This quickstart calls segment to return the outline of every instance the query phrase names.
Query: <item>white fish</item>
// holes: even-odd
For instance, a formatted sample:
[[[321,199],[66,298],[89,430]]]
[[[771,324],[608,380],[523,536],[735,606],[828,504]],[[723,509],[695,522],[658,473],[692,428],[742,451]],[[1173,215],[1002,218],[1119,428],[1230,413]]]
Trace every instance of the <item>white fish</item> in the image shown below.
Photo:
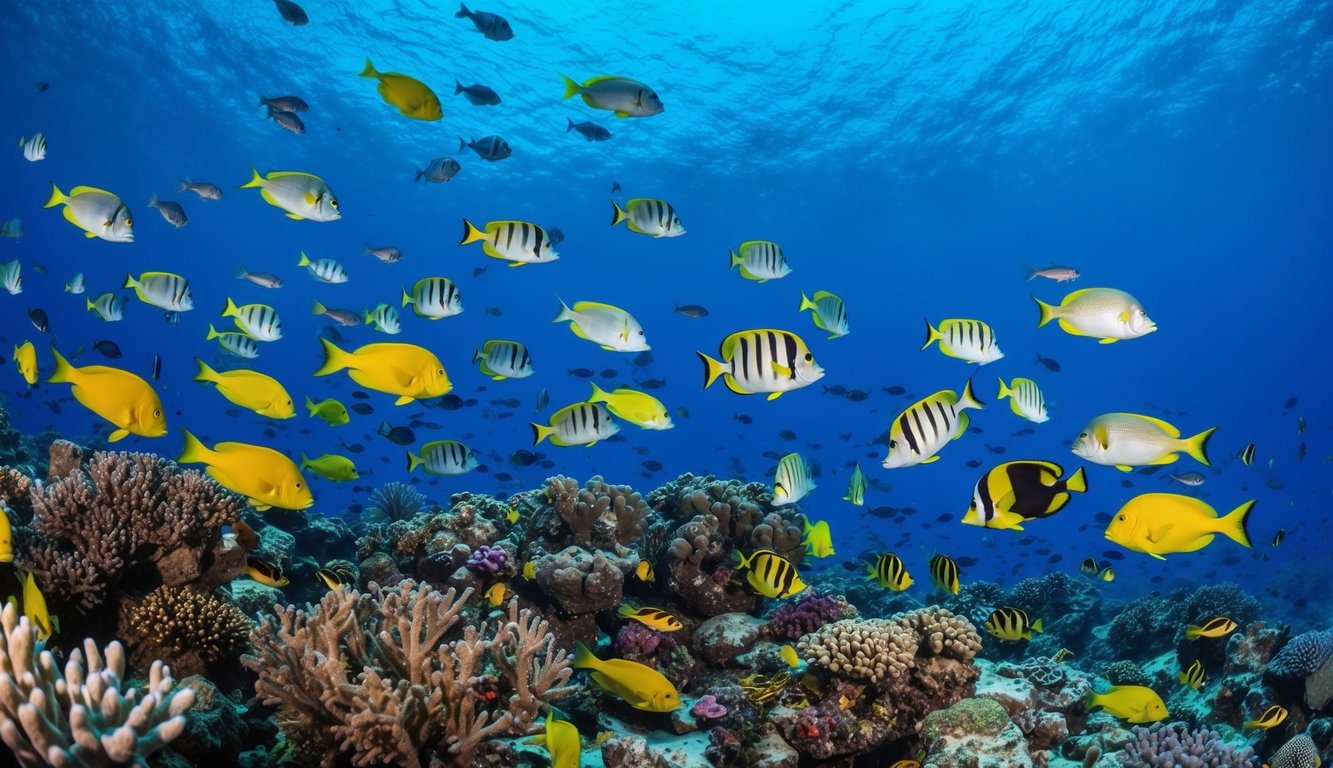
[[[610,351],[636,352],[650,349],[641,325],[634,317],[624,310],[611,305],[588,301],[576,302],[572,308],[560,300],[561,311],[552,322],[570,322],[572,332],[579,337],[595,342]]]
[[[103,321],[110,322],[120,321],[123,317],[124,305],[124,299],[120,295],[112,293],[105,293],[96,300],[85,299],[87,310],[96,312]]]
[[[349,279],[345,268],[339,263],[331,259],[311,260],[302,250],[297,266],[306,267],[308,273],[315,279],[324,283],[337,284],[346,283]]]
[[[212,340],[216,339],[224,351],[237,357],[248,359],[258,358],[259,353],[258,344],[255,340],[243,333],[235,332],[219,332],[210,324],[206,340]]]
[[[409,294],[405,288],[402,291],[402,307],[412,306],[416,315],[436,320],[462,313],[461,294],[453,281],[443,277],[423,278],[414,284],[413,291]]]
[[[479,466],[479,462],[473,451],[466,445],[458,441],[450,440],[441,440],[427,443],[422,446],[420,455],[414,455],[409,449],[407,453],[409,474],[421,465],[428,474],[446,476],[455,476],[463,474]]]
[[[808,298],[802,291],[799,311],[811,310],[813,322],[817,327],[830,333],[829,339],[841,337],[849,334],[849,325],[846,309],[842,299],[834,294],[826,291],[816,291],[813,298]]]
[[[111,242],[134,242],[133,228],[134,222],[129,209],[118,196],[100,189],[84,186],[76,186],[67,196],[52,182],[52,194],[43,207],[49,208],[64,205],[63,214],[66,220],[83,230],[87,238],[98,238]]]
[[[935,462],[940,458],[938,454],[949,442],[963,436],[970,423],[966,409],[980,409],[985,406],[975,398],[969,379],[961,396],[950,390],[939,391],[913,404],[896,417],[890,430],[888,452],[882,465],[886,469],[900,468]]]
[[[390,246],[374,247],[365,244],[363,251],[366,255],[374,256],[377,259],[386,264],[394,264],[400,262],[404,257],[403,252],[398,248]]]
[[[240,188],[259,188],[263,199],[271,205],[286,211],[286,216],[294,220],[310,220],[320,222],[337,221],[341,216],[338,200],[331,188],[320,178],[303,172],[273,171],[262,177],[256,169],[252,169],[252,179]]]
[[[1026,280],[1030,281],[1038,277],[1052,280],[1058,283],[1070,281],[1074,281],[1081,276],[1079,271],[1073,267],[1061,266],[1050,266],[1050,267],[1038,269],[1034,268],[1027,268]]]
[[[548,234],[541,226],[528,222],[507,220],[489,221],[482,230],[464,218],[465,231],[459,245],[481,242],[483,251],[489,257],[511,262],[510,268],[532,263],[548,263],[558,259],[559,255],[553,248]]]
[[[278,312],[271,306],[255,303],[238,306],[228,297],[221,317],[232,317],[235,324],[243,333],[258,341],[273,342],[282,338],[282,324]]]
[[[786,392],[809,386],[826,375],[824,369],[816,363],[808,347],[800,337],[788,331],[773,329],[754,329],[733,333],[724,339],[719,350],[720,362],[701,352],[697,353],[705,365],[705,389],[721,376],[728,389],[738,394],[768,394],[768,399],[773,400]]]
[[[78,272],[71,278],[70,282],[66,284],[64,291],[75,295],[83,294],[85,291],[85,280],[84,273]]]
[[[12,295],[16,295],[22,293],[22,282],[21,265],[20,260],[16,259],[8,262],[0,264],[0,284],[6,291]]]
[[[999,379],[999,387],[998,399],[1009,397],[1011,401],[1011,409],[1015,414],[1035,423],[1043,423],[1049,420],[1043,395],[1035,381],[1027,378],[1016,377],[1007,386],[1003,378]]]
[[[18,239],[22,237],[24,233],[24,228],[21,220],[17,218],[12,218],[4,221],[0,228],[0,237]]]
[[[657,199],[631,199],[623,209],[613,200],[613,219],[611,223],[613,227],[623,222],[628,222],[627,226],[632,231],[658,238],[672,238],[687,234],[673,206],[668,202]]]
[[[193,303],[190,288],[186,278],[176,274],[163,272],[144,272],[137,279],[128,273],[122,287],[134,289],[139,299],[143,302],[170,312],[179,312],[193,310]]]
[[[1206,481],[1205,476],[1198,472],[1190,472],[1169,475],[1168,480],[1178,482],[1189,487],[1200,487],[1204,485]]]
[[[739,267],[739,274],[745,279],[762,283],[772,279],[780,279],[791,273],[791,269],[780,246],[776,243],[769,241],[747,241],[740,244],[736,251],[729,251],[731,269]]]
[[[398,335],[401,331],[401,319],[397,310],[388,304],[381,303],[371,310],[363,311],[363,320],[375,330],[391,335]]]
[[[777,506],[796,503],[806,496],[817,487],[812,480],[809,467],[801,455],[791,452],[781,458],[778,464],[775,477],[773,497],[773,505]]]
[[[47,152],[47,140],[40,131],[27,139],[21,137],[19,144],[22,147],[24,158],[31,162],[37,162],[45,159]]]
[[[274,289],[283,287],[284,283],[281,278],[273,274],[261,273],[253,273],[249,272],[242,266],[239,270],[236,276],[237,279],[246,280],[252,283],[265,288]]]
[[[180,183],[177,192],[189,191],[194,193],[200,198],[206,200],[218,200],[223,197],[223,193],[220,187],[214,184],[203,182],[195,183],[188,178],[178,180]]]
[[[664,105],[657,93],[644,83],[628,78],[613,76],[600,76],[592,78],[581,84],[562,74],[565,83],[564,100],[579,94],[587,106],[611,111],[619,118],[652,116],[664,112]]]
[[[993,330],[985,322],[969,319],[947,319],[940,322],[938,329],[927,320],[927,337],[921,349],[924,350],[938,341],[940,350],[944,355],[982,365],[999,360],[1004,356],[997,344]]]
[[[1085,427],[1073,444],[1071,452],[1093,463],[1115,467],[1129,473],[1136,466],[1169,464],[1177,461],[1177,452],[1185,452],[1206,466],[1210,465],[1206,453],[1207,443],[1217,428],[1211,428],[1189,438],[1182,438],[1179,429],[1165,421],[1144,415],[1128,413],[1110,413],[1096,417]]]
[[[509,378],[525,378],[533,375],[534,369],[530,353],[524,345],[515,341],[493,339],[485,341],[482,346],[474,350],[473,363],[480,363],[480,371],[494,380],[501,380]]]
[[[600,404],[582,402],[567,406],[557,411],[552,417],[549,425],[531,423],[534,433],[534,446],[549,437],[553,444],[559,446],[572,446],[577,445],[590,446],[619,432],[619,426],[612,420],[610,412]]]
[[[1138,300],[1126,292],[1109,288],[1090,288],[1069,293],[1058,306],[1049,305],[1033,297],[1040,309],[1039,328],[1055,319],[1067,334],[1099,338],[1101,344],[1109,344],[1121,340],[1141,337],[1157,330],[1156,324],[1149,318]]]

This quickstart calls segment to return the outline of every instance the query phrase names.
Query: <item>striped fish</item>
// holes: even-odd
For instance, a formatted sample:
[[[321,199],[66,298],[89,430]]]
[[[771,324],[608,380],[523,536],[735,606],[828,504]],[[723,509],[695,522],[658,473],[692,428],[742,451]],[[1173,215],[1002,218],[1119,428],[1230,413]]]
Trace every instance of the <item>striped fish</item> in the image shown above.
[[[84,273],[78,271],[65,286],[65,292],[77,295],[85,293],[85,280]]]
[[[506,220],[488,222],[484,229],[480,229],[464,218],[465,231],[459,245],[481,242],[483,251],[489,257],[507,261],[514,267],[535,263],[548,263],[558,259],[559,255],[553,250],[548,234],[542,227],[529,222]]]
[[[103,321],[110,322],[120,321],[123,317],[124,307],[124,298],[114,293],[106,293],[95,300],[85,299],[87,311],[95,311]]]
[[[398,311],[390,305],[381,303],[371,310],[363,310],[363,320],[375,330],[390,335],[396,335],[401,332],[401,321]]]
[[[290,583],[279,565],[265,561],[254,555],[248,555],[246,561],[246,575],[253,580],[272,587],[282,587]]]
[[[796,503],[817,487],[812,481],[809,467],[801,455],[795,453],[790,453],[781,458],[776,471],[772,505],[777,506]]]
[[[987,631],[994,636],[1001,639],[1016,642],[1020,640],[1031,640],[1032,634],[1042,632],[1042,619],[1038,619],[1034,622],[1030,621],[1028,614],[1021,609],[1013,607],[996,607],[984,625]]]
[[[224,317],[232,317],[235,324],[243,333],[258,341],[270,342],[282,339],[282,330],[281,321],[277,312],[273,307],[263,304],[248,304],[239,307],[228,297],[222,315]]]
[[[331,259],[325,259],[311,260],[302,250],[297,266],[305,267],[312,278],[324,283],[335,284],[347,283],[348,279],[347,270],[339,263]]]
[[[941,352],[948,356],[983,365],[1000,359],[1004,356],[997,345],[993,330],[984,322],[968,319],[946,319],[940,323],[938,329],[927,320],[927,336],[922,351],[938,341]]]
[[[1072,493],[1086,493],[1087,485],[1084,471],[1081,466],[1068,478],[1062,480],[1063,469],[1060,465],[1045,461],[1021,460],[1003,463],[990,470],[976,483],[971,503],[962,520],[965,524],[997,529],[1023,530],[1022,525],[1030,520],[1048,517],[1058,512],[1068,504]]]
[[[410,295],[404,287],[402,291],[402,307],[412,306],[415,314],[433,320],[460,314],[463,310],[460,291],[453,281],[444,277],[432,277],[416,281]]]
[[[705,365],[705,389],[721,376],[729,389],[738,394],[769,393],[768,399],[773,400],[785,392],[808,386],[823,377],[824,369],[816,364],[805,342],[794,333],[773,329],[754,329],[735,333],[727,337],[720,346],[720,362],[701,352],[697,353]]]
[[[739,560],[736,569],[747,569],[747,580],[751,587],[767,598],[784,598],[793,596],[803,591],[807,586],[800,577],[795,566],[786,558],[770,550],[755,550],[748,556],[739,552],[735,553]]]
[[[1009,396],[1011,409],[1016,415],[1035,423],[1042,423],[1049,420],[1043,395],[1035,381],[1027,378],[1014,377],[1011,384],[1006,385],[1003,379],[999,380],[999,391],[997,399],[1003,399]]]
[[[1205,674],[1201,660],[1196,659],[1185,669],[1178,674],[1178,681],[1183,685],[1197,691],[1205,684]]]
[[[1278,705],[1271,705],[1257,719],[1246,721],[1243,725],[1243,729],[1255,728],[1265,730],[1273,728],[1281,724],[1287,719],[1289,712],[1286,708]]]
[[[840,297],[826,291],[816,291],[811,299],[802,293],[801,303],[798,311],[811,310],[813,323],[819,328],[829,332],[831,339],[847,335],[849,331],[848,319],[844,302]]]
[[[443,476],[457,476],[476,468],[480,464],[472,450],[463,443],[452,440],[441,440],[427,443],[422,446],[420,455],[415,455],[409,450],[407,454],[409,474],[421,465],[426,473]]]
[[[734,251],[729,250],[730,268],[739,268],[740,275],[745,279],[762,283],[772,279],[779,279],[791,273],[791,269],[780,246],[776,243],[769,241],[745,241]],[[802,311],[806,308],[803,300]]]
[[[313,302],[312,311],[313,315],[323,316],[345,327],[349,327],[358,325],[362,322],[361,317],[358,313],[352,310],[329,308],[317,300]]]
[[[524,345],[515,341],[493,339],[485,341],[482,346],[474,351],[473,363],[480,363],[480,371],[494,380],[501,380],[509,378],[525,378],[533,375],[534,369],[530,353]]]
[[[588,447],[619,432],[619,426],[612,421],[610,413],[602,405],[584,402],[571,405],[561,409],[552,415],[549,425],[531,423],[534,433],[534,445],[540,444],[543,440],[549,437],[554,445],[561,446],[582,445]]]
[[[649,235],[655,238],[683,236],[686,232],[672,204],[659,199],[631,199],[623,209],[613,200],[613,219],[611,223],[613,227],[623,222],[628,222],[627,226],[633,232]]]
[[[913,579],[907,571],[901,559],[895,553],[886,553],[878,557],[875,563],[868,565],[867,570],[867,578],[875,581],[883,588],[896,592],[900,592],[909,588],[913,583]]]
[[[1248,443],[1238,454],[1238,456],[1244,465],[1249,466],[1253,465],[1256,448],[1255,443]]]
[[[183,277],[174,273],[158,272],[144,272],[136,279],[127,273],[123,288],[133,288],[139,299],[145,303],[173,312],[189,311],[193,309],[193,302],[188,281]]]
[[[219,332],[210,324],[206,340],[212,340],[217,339],[223,350],[235,356],[248,359],[256,358],[259,354],[258,344],[255,340],[243,333],[233,332]]]
[[[933,462],[939,459],[938,452],[948,443],[964,434],[970,422],[966,409],[980,409],[985,405],[976,399],[969,379],[960,398],[953,390],[943,390],[927,397],[910,406],[895,418],[890,433],[888,452],[883,464],[886,469],[907,467]]]
[[[930,559],[929,563],[932,580],[936,587],[951,594],[958,594],[960,586],[960,571],[955,561],[950,556],[937,554]]]
[[[353,580],[346,579],[344,573],[340,571],[328,568],[322,568],[316,571],[316,577],[330,590],[336,589],[353,583]]]
[[[847,494],[842,499],[858,506],[864,506],[864,496],[867,483],[858,462],[857,462],[850,480]]]
[[[22,282],[21,265],[20,260],[16,259],[0,265],[0,283],[6,291],[12,295],[16,295],[22,292]]]
[[[1238,623],[1232,619],[1222,616],[1212,617],[1201,625],[1190,625],[1186,627],[1185,634],[1187,639],[1194,640],[1201,637],[1210,638],[1218,638],[1223,637],[1236,630]]]
[[[618,615],[622,618],[631,619],[654,629],[665,632],[674,632],[683,628],[682,622],[672,614],[657,608],[645,607],[635,608],[622,603],[618,610]]]

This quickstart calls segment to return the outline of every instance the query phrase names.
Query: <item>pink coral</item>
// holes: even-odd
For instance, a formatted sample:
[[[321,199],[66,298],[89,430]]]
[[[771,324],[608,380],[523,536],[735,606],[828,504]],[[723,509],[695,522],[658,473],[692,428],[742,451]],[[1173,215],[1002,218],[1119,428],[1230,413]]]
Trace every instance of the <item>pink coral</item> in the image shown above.
[[[718,719],[724,717],[727,713],[727,708],[716,700],[713,695],[703,695],[696,703],[691,711],[697,717],[707,720]]]

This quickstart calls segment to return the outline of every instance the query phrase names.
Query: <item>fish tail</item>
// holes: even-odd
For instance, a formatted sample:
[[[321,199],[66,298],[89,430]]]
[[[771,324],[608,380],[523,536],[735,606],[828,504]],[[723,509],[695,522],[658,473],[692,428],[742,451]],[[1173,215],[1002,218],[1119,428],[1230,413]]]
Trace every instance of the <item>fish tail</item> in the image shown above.
[[[132,274],[127,273],[124,283],[122,287],[127,289],[131,288],[135,288],[139,285],[135,280]]]
[[[252,167],[252,176],[249,181],[240,186],[240,188],[263,188],[264,178],[259,173],[256,168]]]
[[[1055,310],[1056,308],[1040,300],[1033,296],[1033,300],[1037,303],[1040,311],[1039,321],[1037,327],[1042,327],[1056,318]]]
[[[613,219],[610,225],[613,227],[627,220],[629,217],[628,213],[618,205],[616,201],[612,200],[613,206]]]
[[[575,127],[571,119],[567,117],[567,126],[566,133],[568,133]]]
[[[468,220],[465,217],[463,221],[465,229],[463,237],[460,241],[460,245],[464,245],[485,240],[487,236],[485,231],[479,229]]]
[[[1065,486],[1067,491],[1076,492],[1086,492],[1088,488],[1084,467],[1080,466],[1078,470],[1065,481]]]
[[[304,267],[309,265],[312,263],[308,256],[306,255],[304,251],[300,251],[300,257],[298,261],[298,266]]]
[[[601,662],[583,642],[577,642],[576,649],[572,666],[579,669],[596,669]]]
[[[233,301],[227,296],[225,307],[221,314],[222,317],[231,317],[238,316],[239,312],[238,308]]]
[[[1032,632],[1043,633],[1043,621],[1040,617],[1034,622],[1030,626]]]
[[[703,389],[706,389],[717,380],[716,379],[724,373],[724,367],[722,363],[701,352],[696,353],[704,363],[705,367],[705,377]]]
[[[410,473],[416,469],[419,466],[424,463],[424,459],[420,456],[414,455],[411,451],[407,451],[406,454],[408,462],[407,468],[407,472]]]
[[[999,391],[997,395],[997,400],[1014,395],[1013,392],[1003,378],[999,378]]]
[[[85,297],[86,307],[86,311],[90,311],[94,309],[96,305],[94,303],[90,298]]]
[[[733,250],[729,249],[728,251],[730,259],[729,269],[735,268],[743,263],[742,258]]]
[[[426,175],[426,171],[418,169],[414,178],[413,182],[419,181]]]
[[[1033,280],[1036,276],[1037,269],[1026,264],[1024,265],[1025,275],[1025,280],[1029,281]]]
[[[179,463],[207,463],[207,457],[212,452],[187,430],[182,429],[184,444],[181,452],[175,461]]]
[[[562,73],[561,75],[564,85],[564,93],[561,100],[566,100],[582,92],[582,88],[577,82]]]
[[[185,179],[178,179],[179,185],[176,191],[178,193],[186,191],[191,183],[189,177]]]
[[[463,139],[463,137],[459,136],[459,146],[458,151],[461,152],[468,147],[468,142]]]
[[[557,316],[552,320],[553,323],[574,320],[574,313],[567,304],[564,303],[563,300],[558,297],[557,298],[561,306],[561,309]]]
[[[1085,700],[1085,707],[1090,710],[1093,708],[1102,706],[1102,696],[1093,690],[1089,690]]]
[[[621,603],[617,611],[618,616],[622,618],[629,618],[635,613],[635,609],[625,603]]]
[[[324,356],[323,364],[312,375],[317,377],[328,375],[348,367],[353,358],[353,356],[342,350],[327,339],[321,338]]]
[[[54,182],[51,182],[51,194],[48,200],[44,205],[44,208],[49,208],[66,203],[70,200],[58,187]]]
[[[47,380],[48,383],[72,383],[76,370],[56,349],[53,344],[51,349],[55,362],[55,369],[51,375]]]
[[[460,10],[455,13],[455,18],[466,18],[472,15],[471,13],[464,3],[460,3]]]
[[[456,86],[454,94],[456,95],[463,92],[463,87],[460,81],[456,78],[455,82]]]
[[[209,366],[199,357],[194,357],[198,367],[198,371],[194,379],[195,381],[206,382],[215,382],[219,381],[219,377],[216,371]]]
[[[970,378],[967,382],[958,402],[959,409],[971,408],[980,409],[984,408],[985,404],[976,397],[973,390]]]
[[[1211,428],[1190,438],[1186,442],[1185,451],[1191,456],[1206,466],[1210,466],[1210,462],[1206,453],[1206,447],[1211,437],[1215,432],[1217,428]]]
[[[802,290],[801,295],[801,302],[798,311],[812,310],[816,310],[816,304],[807,297]],[[729,250],[729,253],[733,260],[733,267],[735,264],[735,254]]]
[[[151,196],[147,206],[155,208],[159,206],[159,199],[155,192]]]
[[[212,340],[219,337],[221,334],[216,330],[214,326],[210,322],[206,340]]]
[[[1185,634],[1188,639],[1193,640],[1202,636],[1202,628],[1195,625],[1190,625],[1186,627]]]
[[[925,350],[933,343],[942,339],[943,338],[939,331],[926,318],[925,322],[927,326],[927,332],[925,341],[920,350]]]
[[[608,402],[608,393],[601,389],[596,382],[590,382],[593,390],[592,393],[586,402],[593,403],[604,402]]]
[[[235,279],[245,279],[249,277],[248,271],[242,265],[236,274]]]
[[[308,395],[305,398],[305,405],[311,417],[315,416],[318,410],[316,405]]]
[[[538,445],[549,436],[554,433],[554,429],[546,425],[539,424],[534,422],[529,422],[534,432],[534,446]]]
[[[401,305],[402,307],[406,307],[414,303],[414,301],[411,295],[406,291],[405,287],[400,288],[402,292]]]
[[[360,77],[367,77],[374,78],[379,76],[379,73],[376,71],[370,58],[367,56],[362,70],[359,74]]]
[[[1247,528],[1250,514],[1256,500],[1249,500],[1238,507],[1220,520],[1220,528],[1219,532],[1246,548],[1252,548],[1251,540]]]

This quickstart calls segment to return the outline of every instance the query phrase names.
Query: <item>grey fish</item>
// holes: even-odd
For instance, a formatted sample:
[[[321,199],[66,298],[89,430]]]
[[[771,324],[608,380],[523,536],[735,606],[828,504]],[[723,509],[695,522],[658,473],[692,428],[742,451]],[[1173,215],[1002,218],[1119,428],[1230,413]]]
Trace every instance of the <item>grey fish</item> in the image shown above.
[[[301,26],[307,24],[309,20],[307,15],[301,6],[291,0],[275,0],[276,5],[283,20],[295,26]]]
[[[1040,277],[1052,280],[1058,283],[1075,280],[1081,276],[1079,271],[1073,267],[1061,266],[1050,266],[1050,267],[1038,269],[1032,268],[1027,268],[1026,280],[1032,280],[1037,277]]]
[[[567,125],[566,134],[572,130],[576,131],[582,135],[587,141],[604,141],[610,139],[612,135],[609,130],[597,124],[590,121],[575,123],[567,117]]]
[[[264,288],[274,289],[283,287],[284,284],[281,278],[275,275],[266,273],[250,273],[242,266],[236,275],[236,279],[246,280]]]
[[[261,95],[259,98],[259,105],[269,107],[275,110],[294,113],[308,111],[309,107],[307,103],[299,97],[295,96],[266,97]]]
[[[484,85],[478,84],[464,86],[456,78],[456,86],[455,95],[462,93],[469,102],[478,106],[491,106],[500,104],[501,100],[497,93],[492,89]]]
[[[700,305],[695,305],[691,304],[683,305],[676,304],[674,310],[677,313],[690,318],[696,319],[708,316],[709,312],[706,308]]]
[[[299,116],[292,112],[279,110],[269,106],[267,116],[284,129],[296,134],[301,135],[305,134],[305,125]]]
[[[1190,487],[1199,487],[1205,484],[1206,480],[1203,474],[1193,471],[1177,474],[1173,474],[1168,477],[1169,480],[1177,482]]]
[[[118,359],[122,357],[122,351],[116,342],[112,340],[95,341],[93,345],[96,350],[104,356],[110,359]]]
[[[402,446],[408,445],[415,442],[415,434],[410,428],[403,426],[392,426],[387,421],[383,421],[380,426],[377,433],[385,437],[395,444]]]
[[[165,220],[175,228],[180,228],[186,225],[188,221],[186,214],[182,206],[178,203],[171,201],[161,201],[154,192],[148,204],[148,205],[158,209]]]
[[[210,200],[218,200],[222,198],[223,194],[221,189],[217,185],[209,183],[198,183],[192,182],[188,177],[180,181],[177,192],[182,192],[187,190],[196,193],[201,199]]]
[[[1051,358],[1043,358],[1038,352],[1036,355],[1036,363],[1041,364],[1049,370],[1053,372],[1060,372],[1061,368],[1060,364],[1055,360]]]
[[[373,256],[382,262],[388,264],[392,264],[400,262],[404,256],[400,249],[391,246],[373,247],[366,245],[364,247],[364,254]]]
[[[315,301],[311,312],[316,315],[324,316],[345,327],[356,326],[362,322],[361,315],[354,311],[327,307],[318,301]]]
[[[473,149],[482,159],[492,162],[502,160],[511,156],[512,151],[509,145],[502,137],[493,135],[470,141],[466,141],[459,136],[459,151],[469,148]]]
[[[514,35],[512,28],[507,20],[495,13],[480,11],[470,11],[465,4],[460,3],[460,10],[454,14],[456,18],[467,18],[471,20],[478,31],[482,33],[486,38],[497,41],[506,41],[512,39]]]
[[[451,157],[439,157],[431,160],[426,169],[416,171],[414,182],[425,178],[427,182],[443,183],[452,179],[461,169],[461,165]]]

